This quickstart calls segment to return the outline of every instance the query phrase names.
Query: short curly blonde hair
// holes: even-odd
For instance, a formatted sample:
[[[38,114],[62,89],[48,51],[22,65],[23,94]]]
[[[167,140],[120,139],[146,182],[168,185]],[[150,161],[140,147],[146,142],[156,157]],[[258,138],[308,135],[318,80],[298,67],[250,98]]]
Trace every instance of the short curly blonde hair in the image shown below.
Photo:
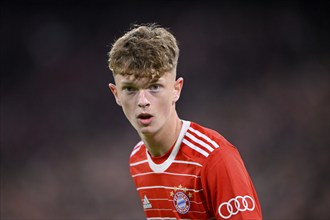
[[[154,24],[139,25],[135,25],[127,32],[123,36],[116,40],[108,54],[109,56],[108,62],[110,70],[112,71],[114,75],[118,74],[126,76],[133,75],[136,79],[147,77],[151,79],[156,79],[161,77],[165,73],[174,69],[176,69],[178,61],[179,53],[178,43],[175,37],[170,32],[170,31],[153,23]]]

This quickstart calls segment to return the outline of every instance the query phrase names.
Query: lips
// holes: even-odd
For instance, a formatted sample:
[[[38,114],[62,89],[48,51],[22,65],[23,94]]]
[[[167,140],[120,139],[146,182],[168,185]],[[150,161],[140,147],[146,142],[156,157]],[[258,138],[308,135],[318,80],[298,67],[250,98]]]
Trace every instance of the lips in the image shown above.
[[[151,114],[145,113],[141,113],[143,114],[139,114],[137,118],[140,124],[144,126],[149,125],[151,123],[152,119],[153,116]]]

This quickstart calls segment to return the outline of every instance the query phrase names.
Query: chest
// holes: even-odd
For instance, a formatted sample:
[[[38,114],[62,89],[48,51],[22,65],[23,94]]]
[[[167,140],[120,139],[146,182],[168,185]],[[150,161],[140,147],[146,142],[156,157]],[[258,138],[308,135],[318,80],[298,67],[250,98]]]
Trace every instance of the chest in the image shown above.
[[[148,164],[131,169],[131,173],[133,178],[147,218],[160,217],[187,218],[197,218],[202,219],[210,217],[207,207],[203,189],[201,182],[201,166],[194,164],[177,164],[173,163],[166,171],[157,173],[148,168]]]

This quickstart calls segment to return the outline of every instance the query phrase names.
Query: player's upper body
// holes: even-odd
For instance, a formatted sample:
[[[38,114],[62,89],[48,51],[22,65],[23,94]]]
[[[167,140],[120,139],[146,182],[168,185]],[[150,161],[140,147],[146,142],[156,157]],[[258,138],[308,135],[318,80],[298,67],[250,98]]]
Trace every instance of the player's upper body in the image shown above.
[[[176,73],[179,51],[175,37],[167,30],[156,25],[152,24],[133,27],[114,43],[109,53],[109,67],[113,73],[115,84],[110,83],[109,87],[118,105],[122,107],[124,114],[139,135],[142,141],[133,151],[130,161],[132,174],[143,203],[145,212],[148,218],[176,218],[205,219],[214,217],[218,218],[261,219],[260,206],[250,178],[236,149],[217,133],[193,123],[182,121],[179,117],[176,110],[176,103],[179,99],[183,85],[183,78],[176,78]],[[195,88],[197,93],[199,88]]]
[[[134,181],[141,200],[147,219],[223,219],[262,219],[261,210],[257,195],[248,173],[240,156],[236,148],[229,143],[226,139],[216,132],[201,126],[193,122],[183,121],[183,125],[177,140],[169,152],[160,157],[154,157],[150,154],[142,141],[135,146],[130,157],[130,171]]]

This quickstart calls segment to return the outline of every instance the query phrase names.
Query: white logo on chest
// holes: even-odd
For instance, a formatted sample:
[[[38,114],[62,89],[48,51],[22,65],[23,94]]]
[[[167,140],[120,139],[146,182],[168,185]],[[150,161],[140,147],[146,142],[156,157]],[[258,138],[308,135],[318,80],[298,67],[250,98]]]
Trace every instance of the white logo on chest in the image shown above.
[[[152,206],[148,199],[146,195],[144,195],[143,206],[144,209],[148,209],[153,207]]]

